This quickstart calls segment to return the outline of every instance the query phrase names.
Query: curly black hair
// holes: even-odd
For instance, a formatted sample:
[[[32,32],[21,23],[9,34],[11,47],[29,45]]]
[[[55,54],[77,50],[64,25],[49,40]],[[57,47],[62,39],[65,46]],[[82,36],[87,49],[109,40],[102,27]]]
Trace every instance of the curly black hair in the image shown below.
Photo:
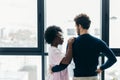
[[[58,33],[58,32],[62,32],[62,30],[59,26],[53,25],[54,26],[50,26],[45,30],[45,34],[44,34],[46,42],[49,44],[51,44],[55,38]]]

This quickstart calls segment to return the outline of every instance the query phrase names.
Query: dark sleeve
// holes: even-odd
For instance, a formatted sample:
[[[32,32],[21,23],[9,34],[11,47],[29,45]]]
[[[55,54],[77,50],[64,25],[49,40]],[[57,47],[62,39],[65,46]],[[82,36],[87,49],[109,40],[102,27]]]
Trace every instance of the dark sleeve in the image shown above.
[[[101,42],[100,45],[100,49],[103,54],[103,55],[107,57],[107,61],[103,64],[101,65],[100,69],[103,70],[104,70],[112,66],[117,60],[114,53],[113,52],[107,45],[105,42]]]
[[[64,57],[59,65],[56,65],[52,67],[52,72],[58,72],[64,70],[66,67],[67,69],[67,67],[71,62],[72,58],[72,54],[70,52],[68,55],[67,53],[65,57]]]
[[[52,68],[52,72],[58,72],[64,70],[66,67],[67,69],[68,64],[59,64],[61,65],[57,65],[53,67]]]
[[[67,46],[66,53],[65,57],[62,59],[59,65],[56,65],[52,67],[52,72],[58,72],[64,70],[66,67],[67,69],[67,66],[71,63],[72,57],[72,46],[67,47],[69,46]]]

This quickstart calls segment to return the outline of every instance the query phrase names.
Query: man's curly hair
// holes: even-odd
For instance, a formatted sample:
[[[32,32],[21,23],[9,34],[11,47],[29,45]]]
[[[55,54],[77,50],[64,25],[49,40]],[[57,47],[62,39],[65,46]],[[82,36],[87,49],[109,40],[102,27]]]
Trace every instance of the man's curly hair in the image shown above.
[[[78,15],[74,18],[74,20],[77,25],[81,24],[79,25],[83,25],[81,26],[85,29],[88,29],[90,27],[91,21],[89,17],[90,16],[88,16],[85,14],[82,13]]]
[[[57,36],[58,32],[62,32],[61,28],[55,25],[51,26],[50,26],[45,30],[45,34],[44,34],[46,42],[49,44],[51,44],[55,38]]]

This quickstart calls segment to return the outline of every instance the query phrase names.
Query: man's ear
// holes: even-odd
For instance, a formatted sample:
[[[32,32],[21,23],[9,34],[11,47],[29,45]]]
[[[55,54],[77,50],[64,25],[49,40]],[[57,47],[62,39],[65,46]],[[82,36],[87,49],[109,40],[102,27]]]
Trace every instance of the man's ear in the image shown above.
[[[81,29],[81,25],[79,23],[79,31]]]

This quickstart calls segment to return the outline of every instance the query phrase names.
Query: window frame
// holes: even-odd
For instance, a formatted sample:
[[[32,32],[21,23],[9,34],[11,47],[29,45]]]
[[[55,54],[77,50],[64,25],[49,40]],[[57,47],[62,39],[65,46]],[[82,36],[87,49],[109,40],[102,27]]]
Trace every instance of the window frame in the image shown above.
[[[38,41],[38,47],[34,48],[23,48],[11,47],[13,48],[9,47],[11,48],[7,47],[2,47],[4,48],[0,47],[0,55],[19,55],[17,56],[21,55],[25,55],[25,56],[29,55],[33,56],[36,55],[41,57],[41,68],[42,72],[41,70],[42,75],[41,76],[41,80],[45,80],[44,75],[44,70],[45,72],[44,67],[45,67],[44,64],[44,60],[45,62],[44,58],[46,54],[44,54],[44,0],[37,0],[37,6],[36,4],[37,8],[37,35],[38,39],[37,37]]]
[[[37,0],[37,6],[36,4],[37,8],[37,44],[38,46],[34,48],[33,46],[33,48],[25,47],[26,48],[22,47],[18,48],[20,47],[0,47],[1,56],[2,55],[38,55],[42,54],[43,51],[44,53],[44,43],[43,45],[44,41],[44,35],[43,37],[44,31],[44,6],[43,2],[44,4],[43,0]]]

